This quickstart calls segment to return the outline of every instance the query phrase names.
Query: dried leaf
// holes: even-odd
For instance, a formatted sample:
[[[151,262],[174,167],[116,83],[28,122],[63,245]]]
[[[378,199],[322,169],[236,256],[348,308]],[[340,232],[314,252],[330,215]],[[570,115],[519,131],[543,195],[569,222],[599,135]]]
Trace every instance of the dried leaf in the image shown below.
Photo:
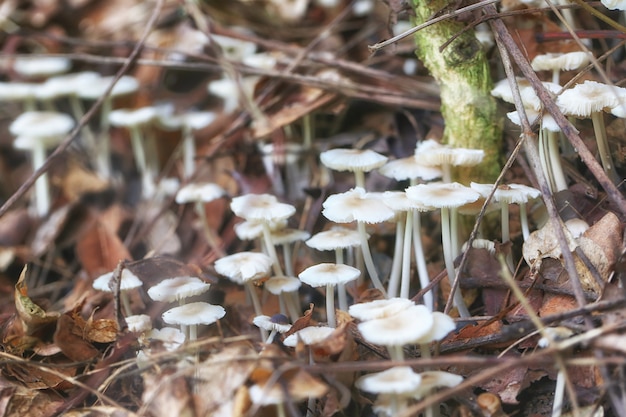
[[[27,266],[25,266],[22,271],[18,280],[15,286],[15,303],[18,314],[22,322],[24,331],[26,335],[32,335],[39,329],[44,326],[55,322],[59,317],[59,312],[47,312],[31,300],[28,296],[28,290],[25,281]]]
[[[77,256],[86,272],[92,277],[108,272],[113,271],[116,267],[119,261],[124,260],[131,259],[131,256],[121,240],[113,230],[98,219],[95,218],[90,228],[86,230],[78,240],[76,247]]]
[[[117,322],[109,319],[103,319],[93,320],[93,313],[86,322],[80,315],[78,311],[75,311],[71,314],[77,329],[81,331],[79,335],[89,342],[104,343],[110,343],[116,340],[118,333]]]
[[[64,417],[135,417],[138,415],[128,410],[109,406],[94,406],[92,407],[72,410],[63,414]]]
[[[161,368],[158,373],[152,372],[146,372],[142,373],[144,390],[142,396],[143,403],[147,405],[146,410],[149,415],[155,417],[168,417],[172,416],[191,417],[195,415],[193,408],[193,400],[190,393],[188,385],[184,377],[174,370]]]
[[[74,361],[88,361],[93,359],[100,355],[100,351],[83,337],[81,329],[72,318],[69,312],[61,316],[57,323],[57,328],[54,334],[53,339],[56,345],[60,348],[64,355]]]

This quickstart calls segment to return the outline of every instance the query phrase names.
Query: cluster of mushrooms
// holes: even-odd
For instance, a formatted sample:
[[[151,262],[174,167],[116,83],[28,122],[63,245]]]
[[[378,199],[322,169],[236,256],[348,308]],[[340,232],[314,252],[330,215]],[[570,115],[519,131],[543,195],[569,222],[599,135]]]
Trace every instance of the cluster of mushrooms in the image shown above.
[[[325,296],[324,325],[308,326],[282,339],[284,346],[313,345],[331,337],[338,326],[337,310],[350,313],[365,341],[386,348],[392,361],[403,362],[405,346],[418,346],[421,357],[431,356],[431,344],[442,340],[456,327],[453,318],[435,310],[437,296],[433,293],[421,236],[422,213],[439,211],[441,222],[442,254],[454,296],[454,307],[462,319],[472,316],[459,288],[455,290],[455,260],[464,250],[459,237],[459,215],[474,214],[493,190],[493,184],[462,185],[451,180],[452,167],[478,165],[484,156],[481,150],[450,148],[430,138],[418,144],[412,157],[388,161],[387,157],[371,150],[333,149],[320,153],[321,164],[332,170],[354,172],[354,189],[331,195],[323,203],[322,215],[334,225],[312,236],[307,232],[287,226],[297,208],[269,194],[246,194],[230,199],[232,213],[244,220],[234,227],[240,240],[249,240],[256,249],[227,255],[217,233],[208,222],[205,203],[229,196],[219,184],[191,180],[196,170],[194,132],[211,124],[217,118],[214,112],[200,111],[178,114],[169,106],[144,107],[137,109],[114,109],[114,98],[133,94],[139,87],[137,80],[125,75],[114,85],[101,109],[99,128],[85,124],[80,133],[83,147],[93,158],[94,169],[105,179],[114,180],[116,173],[111,165],[109,135],[110,126],[128,129],[136,167],[141,175],[142,197],[146,200],[155,196],[160,169],[155,154],[154,138],[146,135],[148,125],[182,132],[182,178],[187,184],[176,188],[176,204],[193,204],[206,242],[219,258],[214,264],[215,272],[244,288],[256,316],[250,321],[260,328],[263,345],[271,345],[279,333],[286,333],[304,312],[299,290],[302,285],[323,289]],[[29,83],[0,83],[0,100],[22,102],[24,111],[10,126],[16,148],[32,152],[33,170],[42,167],[47,151],[57,145],[84,115],[83,104],[101,97],[111,84],[112,78],[89,72],[62,74],[70,69],[70,62],[55,58],[34,63],[27,59],[15,61],[14,70],[36,81]],[[209,291],[210,285],[196,277],[167,278],[146,292],[154,302],[179,304],[162,313],[163,322],[176,327],[153,329],[151,317],[134,311],[128,295],[143,284],[129,269],[121,270],[120,299],[129,330],[141,334],[144,340],[160,340],[168,350],[175,350],[198,338],[199,325],[213,325],[227,313],[224,307],[200,301],[184,302]],[[380,415],[394,416],[438,387],[452,387],[462,382],[461,376],[439,371],[415,372],[408,366],[396,366],[383,372],[364,375],[355,383],[362,391],[378,394],[373,409]],[[556,101],[567,116],[592,118],[601,161],[611,179],[618,180],[607,144],[602,112],[608,111],[618,117],[625,117],[626,89],[586,81],[560,93]],[[520,81],[527,114],[540,119],[542,167],[554,192],[567,189],[567,182],[559,161],[558,129],[547,114],[541,114],[541,105],[529,86]],[[500,185],[493,194],[489,209],[501,211],[501,242],[509,242],[509,205],[518,204],[524,240],[530,235],[525,206],[539,197],[539,191],[521,184]],[[223,112],[234,112],[243,105],[250,106],[255,78],[235,80],[227,77],[207,85],[209,93],[223,99]],[[226,58],[252,66],[274,68],[277,58],[269,54],[257,54],[255,44],[214,35]],[[390,271],[380,268],[370,250],[368,225],[390,222],[395,224],[395,243]],[[545,87],[559,94],[558,71],[578,68],[589,60],[587,55],[580,53],[559,62],[556,56],[538,58],[534,64],[537,70],[553,70],[553,81]],[[334,252],[334,262],[318,263],[297,271],[293,246],[301,240],[313,250]],[[387,177],[410,184],[405,190],[378,192],[366,189],[366,174],[374,170]],[[49,214],[52,204],[46,176],[39,177],[34,192],[34,212],[42,218]],[[379,299],[355,304],[361,287],[376,288]],[[110,292],[113,272],[95,279],[94,288]],[[495,87],[493,94],[512,103],[512,95],[507,81]],[[416,266],[422,304],[412,301],[418,290],[410,275],[412,258]],[[262,297],[277,296],[279,311],[266,311]],[[54,107],[61,98],[69,102],[72,115],[62,113]],[[147,342],[138,355],[148,361],[150,351]],[[284,414],[282,401],[276,401],[277,412]],[[309,398],[308,410],[314,409],[314,395]],[[520,120],[516,114],[510,114],[511,121]],[[513,270],[513,259],[506,259]],[[264,151],[271,154],[271,144]]]

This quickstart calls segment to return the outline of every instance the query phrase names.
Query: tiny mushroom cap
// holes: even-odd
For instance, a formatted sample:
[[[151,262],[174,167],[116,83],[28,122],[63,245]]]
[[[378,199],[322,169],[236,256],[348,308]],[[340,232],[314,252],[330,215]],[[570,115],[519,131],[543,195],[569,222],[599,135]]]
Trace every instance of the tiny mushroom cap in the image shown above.
[[[361,245],[360,236],[357,230],[350,229],[343,227],[334,227],[329,230],[317,233],[305,242],[307,246],[317,250],[324,251],[334,250],[340,248],[355,247]]]
[[[601,2],[607,9],[614,10],[626,10],[626,0],[601,0]]]
[[[378,373],[370,374],[360,377],[356,382],[356,386],[360,389],[367,392],[381,394],[395,394],[399,395],[411,393],[419,388],[422,381],[421,375],[414,372],[409,366],[397,366]]]
[[[338,148],[322,152],[320,155],[320,160],[325,166],[338,171],[360,171],[367,172],[380,167],[385,164],[388,158],[378,153],[368,149],[364,150],[356,149],[346,149]]]
[[[455,330],[456,326],[454,321],[451,317],[446,314],[439,312],[432,312],[433,324],[429,332],[424,335],[417,340],[417,343],[429,343],[435,341],[439,341],[445,338],[451,331]]]
[[[477,239],[472,240],[472,249],[483,249],[488,251],[491,255],[495,255],[496,250],[494,242],[490,240],[477,238]],[[462,251],[468,251],[468,242],[465,242],[462,247]]]
[[[442,145],[433,139],[427,139],[416,146],[414,155],[419,163],[428,166],[450,165],[453,166],[473,166],[479,164],[484,158],[484,150],[460,148],[454,148],[446,145]]]
[[[304,240],[308,239],[310,237],[310,233],[302,230],[290,228],[283,228],[271,232],[272,241],[276,245],[282,245]]]
[[[166,311],[162,315],[163,321],[168,324],[187,326],[202,324],[212,324],[224,316],[226,312],[222,306],[214,305],[204,302],[195,302],[176,307]]]
[[[421,383],[413,393],[412,396],[417,399],[420,399],[431,393],[433,389],[443,387],[451,388],[460,384],[463,380],[462,376],[447,372],[441,371],[426,371],[420,373],[421,379]]]
[[[491,95],[504,101],[508,103],[514,103],[514,100],[511,87],[508,78],[506,78],[497,82],[494,87],[491,91]],[[530,87],[530,83],[527,79],[518,77],[515,79],[519,89]]]
[[[535,71],[551,71],[556,69],[569,71],[578,69],[590,62],[590,57],[588,52],[578,51],[563,53],[549,53],[536,55],[530,64]]]
[[[301,281],[313,287],[342,284],[355,280],[361,275],[361,271],[358,269],[345,264],[321,263],[307,268],[298,275]]]
[[[423,305],[414,305],[402,310],[395,314],[387,317],[365,321],[357,325],[365,341],[384,346],[399,346],[415,342],[429,333],[434,323],[433,314]]]
[[[147,107],[143,107],[136,109],[119,109],[111,111],[109,115],[109,120],[113,126],[124,127],[136,126],[149,124],[156,120],[160,113],[161,109],[156,107],[149,106]]]
[[[416,304],[409,299],[403,298],[390,298],[371,301],[363,303],[354,304],[350,306],[348,311],[351,316],[359,320],[364,321],[389,317],[394,315]]]
[[[71,68],[71,62],[69,59],[62,57],[45,57],[22,57],[16,58],[13,64],[13,70],[21,76],[30,78],[43,77],[59,74],[66,72]]]
[[[183,127],[192,130],[198,130],[207,127],[215,120],[217,116],[214,112],[202,111],[195,111],[179,115],[159,114],[157,120],[161,128],[173,130],[183,128]]]
[[[15,136],[36,138],[30,140],[41,139],[45,145],[57,144],[74,126],[74,120],[66,114],[54,112],[28,111],[17,117],[10,125],[9,130]]]
[[[256,220],[246,220],[237,224],[233,227],[238,238],[242,240],[252,240],[261,237],[263,234],[263,222]],[[285,219],[274,221],[269,221],[269,227],[270,231],[274,231],[279,230],[287,226],[287,220]]]
[[[102,96],[106,91],[115,77],[110,76],[102,77],[91,83],[85,85],[78,91],[78,95],[82,98],[86,99],[95,100]],[[137,79],[131,76],[123,75],[117,82],[111,91],[109,96],[119,96],[133,93],[138,90],[139,86]]]
[[[82,72],[74,73],[52,77],[48,79],[36,89],[36,95],[38,99],[46,100],[64,96],[75,95],[82,87],[82,86],[90,83],[100,78],[100,74],[92,71],[86,71]]]
[[[331,221],[339,223],[349,223],[355,221],[367,223],[380,223],[388,220],[394,217],[394,211],[390,208],[380,199],[368,193],[362,187],[357,187],[344,193],[334,194],[330,196],[324,201],[322,214]]]
[[[138,315],[134,315],[126,317],[125,318],[126,323],[130,332],[134,332],[139,333],[148,331],[152,329],[152,321],[149,315],[143,314]]]
[[[121,274],[120,290],[125,291],[140,287],[144,284],[139,278],[128,269],[124,268]],[[110,272],[102,275],[95,279],[92,285],[94,289],[106,292],[112,292],[111,283],[113,276],[114,272]]]
[[[455,182],[453,183],[440,183],[420,184],[407,188],[406,192],[409,198],[417,201],[425,205],[440,208],[455,208],[475,201],[480,197],[479,193],[461,184]]]
[[[495,201],[507,204],[520,204],[528,202],[529,199],[540,197],[540,191],[532,187],[521,184],[509,184],[507,185],[500,185],[494,193],[493,198]],[[479,193],[484,197],[487,197],[491,192],[493,185],[491,184],[481,184],[472,182],[470,187]]]
[[[254,317],[253,322],[254,325],[268,331],[275,331],[279,333],[284,333],[290,330],[292,326],[289,322],[287,317],[282,314],[276,314],[272,316],[261,315]]]
[[[233,198],[231,202],[231,210],[238,216],[248,220],[271,221],[276,221],[286,219],[294,214],[296,210],[295,207],[289,204],[279,202],[275,196],[268,194],[249,194]]]
[[[312,345],[321,342],[330,336],[335,330],[335,328],[324,326],[309,326],[311,327],[306,327],[290,335],[283,340],[283,345],[290,347],[295,347],[300,339],[305,345]]]
[[[0,82],[0,102],[13,101],[23,101],[32,100],[36,95],[38,84],[33,83],[13,82]]]
[[[274,276],[264,282],[264,288],[272,294],[277,295],[284,293],[295,292],[300,288],[302,281],[294,277],[284,276]]]
[[[197,277],[185,276],[177,277],[165,279],[159,283],[150,288],[147,292],[151,299],[155,301],[160,301],[169,302],[178,301],[192,296],[201,294],[209,290],[210,284],[206,283]]]
[[[383,202],[393,210],[396,212],[405,212],[413,210],[422,211],[422,212],[434,210],[434,207],[424,205],[417,201],[408,198],[406,192],[400,191],[386,191],[381,194],[379,194]]]
[[[599,112],[614,107],[619,104],[619,100],[620,92],[625,90],[621,88],[593,81],[588,80],[562,92],[557,98],[556,102],[563,113],[570,116],[583,117],[589,117],[595,112]]]
[[[225,196],[226,192],[221,186],[213,183],[189,183],[181,188],[176,195],[176,203],[183,204],[200,201],[203,202],[209,202]]]
[[[265,277],[270,274],[273,262],[272,258],[263,253],[251,252],[240,252],[238,253],[226,256],[219,259],[214,263],[215,270],[220,274],[239,284]]]
[[[426,181],[430,181],[436,179],[441,178],[443,174],[442,170],[438,167],[434,166],[427,166],[419,163],[417,159],[413,156],[408,157],[387,162],[386,164],[379,168],[379,172],[386,177],[393,178],[398,181],[406,180],[419,179]]]
[[[185,340],[185,336],[183,332],[176,328],[170,327],[165,327],[161,329],[153,329],[150,331],[149,338],[155,340],[163,341],[163,345],[167,351],[174,351],[183,344]]]
[[[230,60],[240,61],[245,57],[254,54],[257,48],[256,43],[225,36],[212,34],[210,38],[214,42],[219,45],[225,57]]]

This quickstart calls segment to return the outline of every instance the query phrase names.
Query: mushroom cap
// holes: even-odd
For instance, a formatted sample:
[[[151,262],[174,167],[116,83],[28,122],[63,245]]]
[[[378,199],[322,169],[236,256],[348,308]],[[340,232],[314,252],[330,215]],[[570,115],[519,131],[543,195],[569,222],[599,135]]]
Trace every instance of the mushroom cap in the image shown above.
[[[284,276],[273,276],[264,282],[264,288],[271,293],[275,295],[278,295],[282,293],[289,293],[297,291],[300,287],[302,282],[298,279],[294,277]]]
[[[396,213],[379,199],[369,194],[360,186],[343,193],[335,194],[330,196],[324,201],[322,214],[331,221],[339,223],[347,223],[357,221],[367,223],[379,223],[392,219]]]
[[[42,84],[37,87],[35,94],[38,99],[45,100],[53,99],[53,98],[77,94],[78,90],[84,86],[100,78],[100,74],[92,71],[81,72],[55,76],[48,79]]]
[[[9,101],[21,101],[25,100],[30,99],[36,96],[36,92],[39,84],[30,83],[16,82],[0,82],[0,102]]]
[[[417,145],[415,151],[414,156],[418,163],[428,166],[438,166],[446,164],[454,166],[473,166],[479,164],[484,159],[484,151],[475,149],[458,148],[442,145],[433,139],[427,139]]]
[[[225,196],[226,192],[221,186],[213,183],[190,183],[180,188],[176,195],[176,203],[181,204],[196,202],[209,202]]]
[[[201,294],[209,290],[210,284],[206,283],[198,278],[189,276],[183,276],[181,277],[177,277],[165,279],[150,288],[147,292],[151,299],[155,301],[160,301],[169,302],[178,301],[192,296]]]
[[[246,220],[242,222],[235,224],[234,229],[239,239],[244,240],[252,240],[262,236],[263,232],[263,225],[264,221],[252,220]],[[268,225],[270,230],[270,231],[274,231],[279,230],[287,226],[287,220],[285,219],[274,221],[270,221]]]
[[[415,372],[408,366],[397,366],[378,373],[370,374],[360,377],[356,382],[356,386],[360,389],[367,392],[379,394],[395,394],[400,395],[412,392],[419,388],[422,380],[421,375]]]
[[[126,323],[130,332],[144,332],[148,331],[152,329],[152,322],[150,316],[143,314],[138,315],[134,315],[125,317]]]
[[[470,188],[455,182],[453,183],[438,183],[420,184],[406,188],[407,196],[423,204],[438,208],[455,208],[478,200],[480,194]]]
[[[592,113],[601,111],[612,108],[619,104],[619,97],[624,95],[625,89],[593,81],[587,80],[584,83],[575,85],[573,88],[563,91],[557,98],[556,103],[564,114],[571,116],[582,117],[590,117]]]
[[[247,220],[270,221],[276,221],[286,219],[294,214],[296,210],[295,207],[289,204],[279,202],[275,196],[268,194],[247,194],[232,199],[230,206],[232,211],[238,216]]]
[[[272,316],[262,315],[254,317],[253,324],[262,329],[269,331],[276,331],[281,334],[286,332],[290,330],[292,326],[288,321],[287,317],[281,314],[276,314]]]
[[[75,124],[73,119],[66,114],[54,112],[28,111],[17,117],[11,124],[9,128],[10,132],[15,136],[28,137],[35,139],[50,139],[43,142],[45,143],[57,141],[71,131]]]
[[[359,303],[351,305],[348,311],[351,316],[362,321],[385,318],[396,314],[414,305],[414,302],[408,299],[402,298],[391,298],[389,299],[385,299],[375,300],[363,303]]]
[[[242,63],[250,67],[268,70],[274,69],[278,62],[277,58],[273,54],[266,52],[262,53],[256,53],[248,55],[243,57]]]
[[[290,347],[295,347],[300,339],[305,345],[312,345],[321,342],[330,336],[336,329],[331,327],[323,326],[309,326],[311,327],[306,327],[290,335],[283,340],[283,345]]]
[[[528,202],[529,199],[540,197],[540,191],[532,187],[520,184],[509,184],[507,185],[500,185],[494,193],[493,198],[495,201],[507,204],[520,204]],[[486,198],[491,192],[493,185],[491,184],[481,184],[472,182],[469,186]]]
[[[310,237],[310,233],[306,231],[292,228],[283,228],[271,232],[272,242],[276,245],[283,245],[296,242],[305,240]]]
[[[450,388],[460,384],[463,380],[462,376],[443,371],[427,371],[419,373],[422,379],[420,386],[413,392],[412,396],[418,400],[431,393],[433,389],[441,387],[446,387]]]
[[[171,351],[175,350],[185,342],[185,336],[179,329],[171,327],[165,327],[161,329],[153,329],[150,331],[149,338],[155,340],[163,341],[163,345],[167,351]]]
[[[197,130],[202,129],[210,125],[217,118],[217,114],[213,112],[203,111],[194,111],[179,115],[174,115],[164,114],[159,116],[157,120],[160,126],[165,129],[174,130],[186,127],[192,130]]]
[[[532,109],[538,111],[542,108],[542,104],[528,80],[520,78],[517,78],[516,80],[523,105],[528,109]],[[491,92],[492,95],[508,103],[514,103],[514,97],[508,79],[505,79],[498,82],[495,87]],[[543,86],[552,93],[557,94],[562,88],[559,84],[548,82],[542,82]]]
[[[514,100],[511,87],[508,78],[506,78],[496,82],[496,83],[491,91],[491,95],[504,101],[508,103],[514,103]],[[524,78],[516,77],[516,82],[519,89],[531,86],[530,85],[530,82]]]
[[[245,57],[254,54],[257,48],[256,43],[225,36],[212,34],[210,38],[212,41],[219,45],[225,58],[235,61],[241,61]]]
[[[626,10],[626,0],[601,0],[601,2],[607,9],[614,10]]]
[[[344,227],[334,227],[329,230],[317,233],[309,239],[305,241],[306,245],[316,250],[325,251],[358,246],[362,243],[360,237],[358,230],[349,229]]]
[[[446,314],[439,312],[432,312],[433,322],[430,331],[416,341],[418,343],[429,343],[435,341],[439,341],[445,338],[451,331],[455,330],[456,326],[454,321],[451,317]]]
[[[102,77],[91,83],[85,85],[77,92],[79,97],[91,100],[96,100],[104,94],[115,77],[111,76],[108,76],[106,77]],[[136,92],[139,88],[139,84],[136,78],[124,74],[117,82],[110,93],[110,97],[126,95]]]
[[[225,315],[226,311],[222,306],[214,305],[204,302],[193,302],[167,310],[162,315],[163,321],[168,324],[179,325],[186,325],[184,326],[203,324],[208,325],[214,323]]]
[[[360,171],[367,172],[380,167],[385,164],[388,158],[378,153],[368,149],[365,150],[336,148],[320,153],[320,161],[327,167],[339,171]]]
[[[406,192],[400,191],[386,191],[379,195],[384,203],[396,212],[405,212],[413,210],[422,211],[431,211],[436,208],[430,206],[426,206],[414,200],[409,199]]]
[[[247,281],[255,280],[269,275],[273,264],[273,259],[264,253],[252,252],[241,252],[223,257],[214,262],[215,269],[219,274],[227,277],[234,282],[241,284]]]
[[[536,55],[531,64],[534,71],[541,71],[564,70],[566,71],[579,69],[590,62],[590,57],[588,52],[578,51],[563,53],[549,53]]]
[[[120,291],[125,291],[142,286],[143,282],[134,274],[128,269],[124,268],[121,274]],[[92,285],[94,289],[106,292],[112,292],[112,288],[110,287],[111,281],[113,278],[113,272],[109,272],[102,275],[95,279]]]
[[[361,271],[358,269],[345,264],[321,263],[307,268],[298,275],[299,279],[303,282],[313,287],[342,284],[355,280],[361,275]]]
[[[420,164],[414,156],[409,157],[395,160],[387,162],[386,164],[379,168],[379,172],[386,177],[393,178],[398,181],[414,179],[421,179],[425,181],[429,181],[443,177],[443,172],[439,167],[433,166],[428,166]]]
[[[156,120],[160,113],[161,109],[157,107],[149,106],[136,109],[119,109],[111,111],[109,115],[109,120],[113,126],[122,127],[129,127],[149,124]]]
[[[13,70],[20,75],[24,77],[34,78],[35,77],[44,77],[67,72],[71,66],[71,62],[69,59],[62,57],[52,57],[43,56],[39,57],[19,57],[14,60],[13,65]]]
[[[368,320],[358,324],[358,329],[365,340],[371,343],[384,346],[395,346],[415,343],[430,332],[434,322],[432,313],[423,305],[413,305],[393,315],[384,318]]]

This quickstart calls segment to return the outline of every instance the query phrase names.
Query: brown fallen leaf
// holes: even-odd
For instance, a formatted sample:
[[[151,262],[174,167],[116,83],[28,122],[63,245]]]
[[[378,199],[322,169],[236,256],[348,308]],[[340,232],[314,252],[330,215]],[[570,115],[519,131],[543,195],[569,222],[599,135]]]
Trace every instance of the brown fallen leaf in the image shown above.
[[[142,373],[144,390],[142,396],[142,400],[146,407],[145,408],[148,415],[155,417],[188,416],[194,416],[193,405],[193,399],[186,380],[184,376],[179,372],[172,368],[160,368],[159,372],[146,372]]]
[[[97,357],[101,354],[99,350],[95,348],[92,344],[83,337],[81,329],[76,323],[72,317],[71,313],[66,313],[61,316],[57,323],[57,328],[53,338],[54,342],[61,350],[65,356],[74,361],[78,362],[91,360]]]
[[[47,312],[38,305],[34,303],[28,295],[28,289],[25,283],[25,279],[28,267],[26,265],[22,271],[18,280],[15,286],[15,304],[18,315],[23,325],[25,335],[33,335],[36,331],[45,326],[54,323],[59,317],[59,312]]]
[[[79,311],[76,310],[72,312],[72,318],[74,321],[76,330],[80,332],[78,335],[90,342],[101,343],[110,343],[116,340],[118,333],[117,322],[109,319],[100,319],[94,320],[93,313],[88,320],[84,320],[80,315]]]

